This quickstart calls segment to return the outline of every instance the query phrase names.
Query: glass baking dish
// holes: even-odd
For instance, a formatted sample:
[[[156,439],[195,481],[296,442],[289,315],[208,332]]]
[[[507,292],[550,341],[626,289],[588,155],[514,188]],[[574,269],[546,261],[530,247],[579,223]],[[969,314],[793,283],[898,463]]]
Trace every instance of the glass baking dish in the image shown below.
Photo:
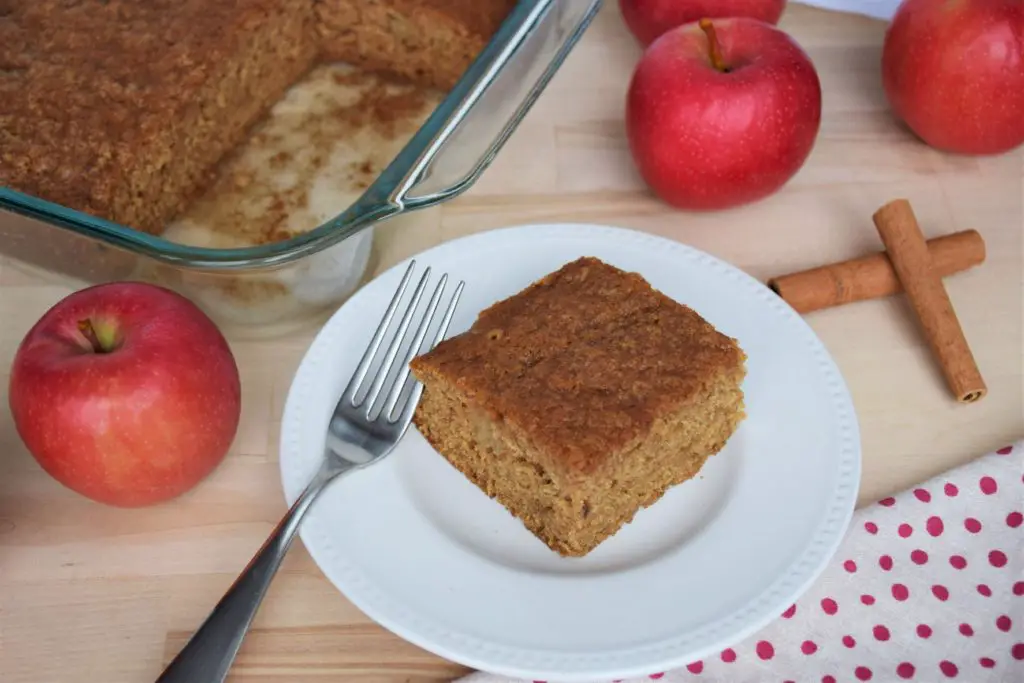
[[[197,238],[184,223],[158,237],[0,185],[0,253],[11,263],[75,286],[125,279],[145,280],[177,290],[192,299],[233,334],[275,335],[338,305],[358,287],[367,269],[375,227],[384,221],[404,221],[399,230],[416,230],[415,212],[453,198],[468,189],[486,169],[582,35],[601,6],[601,0],[521,0],[461,78],[428,114],[382,163],[383,171],[341,188],[332,187],[320,201],[320,214],[333,217],[319,221],[308,211],[296,219],[288,206],[275,206],[277,222],[311,221],[297,234],[264,243],[235,235],[230,239]],[[275,109],[282,119],[303,108],[302,89],[313,92],[325,83],[347,83],[350,75],[343,65],[324,65],[306,84],[298,84]],[[244,171],[223,194],[217,209],[209,212],[214,222],[223,218],[225,202],[242,201],[250,181]],[[240,153],[258,173],[273,166],[273,145],[262,145]],[[266,202],[248,216],[255,222],[267,219]],[[309,144],[291,149],[291,157],[308,153]],[[264,126],[274,127],[274,113]],[[311,121],[317,112],[302,112]]]

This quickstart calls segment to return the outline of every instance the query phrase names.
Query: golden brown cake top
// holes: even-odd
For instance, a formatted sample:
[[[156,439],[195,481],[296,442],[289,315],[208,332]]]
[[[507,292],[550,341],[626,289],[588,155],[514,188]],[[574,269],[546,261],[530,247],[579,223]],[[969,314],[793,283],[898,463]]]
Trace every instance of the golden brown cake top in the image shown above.
[[[197,91],[208,85],[256,26],[264,25],[285,11],[311,11],[311,0],[0,0],[0,184],[9,184],[34,194],[47,194],[46,185],[61,187],[59,195],[79,208],[108,211],[117,184],[131,182],[136,164],[174,163],[174,157],[188,150],[146,148],[146,144],[176,126],[189,106],[217,106],[195,100]],[[73,190],[83,194],[73,203],[68,193]],[[147,158],[136,158],[145,151]]]
[[[511,297],[483,311],[469,331],[444,341],[412,364],[417,373],[432,374],[453,383],[477,405],[524,433],[534,446],[545,449],[553,462],[563,463],[568,472],[591,473],[612,455],[647,435],[652,423],[696,399],[702,388],[722,373],[741,369],[745,356],[734,340],[717,331],[696,312],[652,288],[643,278],[588,257],[576,260]]]
[[[427,9],[449,17],[471,34],[488,38],[495,33],[504,19],[515,6],[518,0],[387,0],[393,11],[401,13],[412,13]]]
[[[257,29],[270,30],[286,17],[303,17],[310,22],[310,41],[315,40],[313,7],[323,0],[0,0],[0,183],[84,211],[117,219],[142,191],[139,169],[161,168],[189,155],[189,130],[178,130],[189,108],[203,107],[207,119],[216,120],[217,107],[225,105],[210,93],[228,70],[245,68],[231,62]],[[379,0],[389,14],[418,13],[449,20],[463,35],[474,40],[490,37],[513,6],[516,0]],[[377,34],[388,27],[353,25],[350,31]],[[259,81],[249,85],[258,92]]]

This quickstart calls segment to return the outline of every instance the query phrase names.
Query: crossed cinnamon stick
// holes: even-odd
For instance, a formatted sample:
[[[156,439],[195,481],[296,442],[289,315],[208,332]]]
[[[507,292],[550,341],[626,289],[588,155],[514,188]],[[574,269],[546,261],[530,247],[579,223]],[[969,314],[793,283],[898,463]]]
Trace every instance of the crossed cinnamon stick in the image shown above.
[[[941,279],[980,264],[985,260],[985,244],[977,230],[968,230],[925,241],[908,200],[895,199],[874,212],[873,220],[886,250],[858,258],[772,278],[766,284],[800,313],[904,292],[910,301],[929,344],[957,401],[964,403],[974,402],[985,396],[987,389]]]

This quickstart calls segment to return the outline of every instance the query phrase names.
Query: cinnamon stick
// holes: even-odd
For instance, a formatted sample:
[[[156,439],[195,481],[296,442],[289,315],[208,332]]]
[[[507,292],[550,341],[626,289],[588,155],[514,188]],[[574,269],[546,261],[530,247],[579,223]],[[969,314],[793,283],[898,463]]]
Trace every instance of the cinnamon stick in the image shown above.
[[[926,243],[909,202],[904,199],[897,199],[883,206],[874,213],[873,220],[897,275],[910,301],[931,348],[956,399],[963,403],[975,402],[987,394],[987,389],[938,272],[933,268]]]
[[[771,278],[766,282],[770,288],[798,312],[805,313],[864,300],[886,297],[904,291],[888,255],[884,251],[857,258]],[[942,278],[983,263],[986,256],[985,242],[976,230],[967,230],[932,239],[927,242],[928,252],[933,270]]]

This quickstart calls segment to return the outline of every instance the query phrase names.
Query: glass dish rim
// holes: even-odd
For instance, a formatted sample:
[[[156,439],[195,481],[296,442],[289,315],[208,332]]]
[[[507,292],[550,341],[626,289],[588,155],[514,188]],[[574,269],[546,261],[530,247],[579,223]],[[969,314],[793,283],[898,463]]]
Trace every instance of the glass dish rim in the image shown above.
[[[29,218],[163,262],[198,270],[244,270],[276,267],[299,259],[334,245],[383,220],[448,201],[467,190],[488,167],[584,33],[603,4],[603,0],[588,0],[590,6],[550,59],[541,74],[497,136],[489,144],[468,173],[456,183],[425,196],[412,197],[408,195],[434,157],[522,44],[560,0],[520,0],[458,81],[392,161],[353,204],[342,212],[308,231],[285,240],[257,246],[218,249],[185,245],[0,185],[0,208]]]

